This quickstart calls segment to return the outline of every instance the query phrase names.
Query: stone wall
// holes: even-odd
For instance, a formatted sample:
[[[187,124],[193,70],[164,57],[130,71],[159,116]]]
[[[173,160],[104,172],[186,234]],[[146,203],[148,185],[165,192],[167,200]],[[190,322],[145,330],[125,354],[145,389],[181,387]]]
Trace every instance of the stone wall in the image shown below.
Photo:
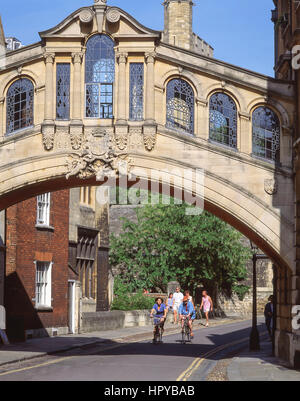
[[[234,294],[231,298],[227,298],[222,295],[219,296],[218,303],[219,310],[223,312],[228,317],[241,317],[239,316],[246,317],[252,315],[252,288],[242,301]],[[257,287],[257,312],[260,316],[264,313],[264,309],[265,305],[268,301],[269,296],[273,294],[273,290],[269,288],[265,288]]]

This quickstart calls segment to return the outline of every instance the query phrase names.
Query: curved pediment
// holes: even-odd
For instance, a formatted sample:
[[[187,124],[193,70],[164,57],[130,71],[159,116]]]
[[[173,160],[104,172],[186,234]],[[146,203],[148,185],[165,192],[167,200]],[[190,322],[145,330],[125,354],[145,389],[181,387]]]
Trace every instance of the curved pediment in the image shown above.
[[[153,30],[144,26],[125,11],[117,7],[113,7],[97,8],[95,5],[90,7],[82,7],[74,12],[53,28],[40,32],[39,34],[42,39],[57,37],[67,38],[68,37],[81,37],[85,36],[89,33],[98,31],[99,32],[105,31],[114,34],[124,36],[130,36],[135,35],[142,36],[146,36],[154,38],[160,38],[162,32]]]

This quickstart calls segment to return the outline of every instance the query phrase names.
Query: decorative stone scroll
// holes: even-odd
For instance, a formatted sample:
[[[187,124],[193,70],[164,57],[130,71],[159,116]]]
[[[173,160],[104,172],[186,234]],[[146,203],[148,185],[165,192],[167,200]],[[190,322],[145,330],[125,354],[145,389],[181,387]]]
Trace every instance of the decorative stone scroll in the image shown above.
[[[107,21],[111,23],[115,23],[119,21],[120,19],[120,12],[116,9],[112,9],[114,8],[107,10],[106,17]]]
[[[81,11],[79,15],[79,18],[82,23],[87,24],[93,21],[94,13],[89,9],[85,9]]]
[[[49,151],[53,149],[54,144],[55,132],[55,127],[52,125],[43,125],[42,127],[42,131],[43,145],[45,149],[45,150]]]
[[[144,126],[143,133],[144,139],[144,143],[145,147],[148,151],[152,151],[153,150],[156,143],[156,138],[157,134],[156,130],[156,126]]]
[[[128,130],[126,126],[122,127],[116,127],[115,134],[115,141],[117,146],[119,150],[122,150],[126,149],[128,140]]]
[[[265,179],[264,184],[264,188],[266,193],[270,195],[273,195],[277,193],[278,189],[278,183],[276,179]]]
[[[79,150],[81,148],[83,137],[83,127],[79,125],[77,126],[71,126],[70,129],[70,136],[72,148],[75,150]]]
[[[81,179],[86,179],[96,175],[96,180],[100,181],[107,177],[129,174],[133,163],[126,152],[121,153],[114,149],[113,142],[110,133],[103,130],[101,134],[99,132],[97,136],[92,134],[88,134],[83,145],[83,150],[72,154],[69,159],[66,166],[67,170],[66,178],[68,179],[72,176],[75,176]]]

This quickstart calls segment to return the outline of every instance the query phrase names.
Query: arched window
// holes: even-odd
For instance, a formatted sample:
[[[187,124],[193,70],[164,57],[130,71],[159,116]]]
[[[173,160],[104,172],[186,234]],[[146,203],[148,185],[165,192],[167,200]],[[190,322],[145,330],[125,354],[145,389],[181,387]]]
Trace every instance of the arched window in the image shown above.
[[[32,82],[29,79],[23,78],[14,82],[9,88],[7,94],[7,105],[6,126],[6,130],[7,134],[33,125],[33,119],[34,87]]]
[[[190,134],[194,134],[194,93],[192,87],[185,81],[181,79],[172,79],[167,86],[167,117],[166,126],[175,130],[180,131],[186,132]]]
[[[255,109],[252,115],[252,137],[253,147],[252,154],[267,159],[275,161],[279,161],[280,139],[280,123],[278,118],[276,114],[270,109],[266,107],[259,107]]]
[[[86,92],[86,117],[109,119],[113,118],[113,86],[115,74],[115,65],[114,42],[107,36],[102,34],[98,34],[91,37],[87,42],[85,74]]]
[[[216,93],[211,96],[210,101],[210,113],[209,134],[209,138],[212,140],[228,146],[232,148],[237,148],[237,110],[236,105],[233,99],[227,95],[223,93]]]

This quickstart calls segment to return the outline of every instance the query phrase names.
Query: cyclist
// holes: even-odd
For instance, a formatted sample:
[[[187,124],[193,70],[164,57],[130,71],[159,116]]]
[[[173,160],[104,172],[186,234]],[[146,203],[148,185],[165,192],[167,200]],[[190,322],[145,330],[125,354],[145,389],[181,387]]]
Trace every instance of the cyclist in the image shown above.
[[[180,306],[178,312],[179,312],[179,316],[181,320],[181,326],[183,331],[184,322],[184,318],[189,318],[188,323],[190,328],[191,334],[191,338],[193,338],[194,337],[192,325],[193,321],[196,317],[196,313],[193,305],[188,296],[184,296],[183,301]]]
[[[164,325],[167,313],[167,309],[168,310],[162,298],[161,297],[157,297],[159,298],[156,298],[155,303],[151,311],[150,316],[152,319],[154,314],[156,319],[159,319],[160,323],[159,324],[161,329],[162,335],[164,331]],[[154,340],[155,342],[156,326],[156,325],[154,325]]]

